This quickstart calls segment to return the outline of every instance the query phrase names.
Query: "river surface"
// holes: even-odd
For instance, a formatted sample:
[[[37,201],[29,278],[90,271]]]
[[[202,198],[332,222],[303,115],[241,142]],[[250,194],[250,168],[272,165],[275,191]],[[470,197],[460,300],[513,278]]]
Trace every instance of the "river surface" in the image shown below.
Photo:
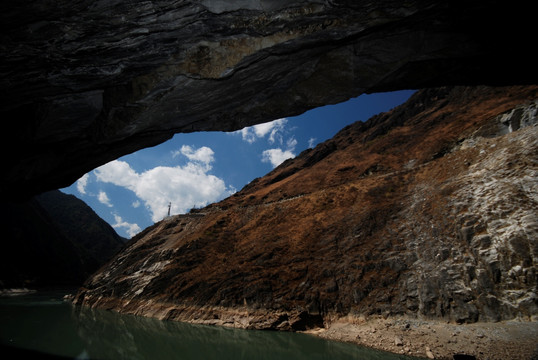
[[[411,358],[359,347],[355,345],[325,340],[310,335],[295,333],[233,329],[213,326],[205,326],[126,315],[108,311],[76,307],[62,300],[64,292],[42,292],[12,297],[0,297],[0,341],[2,351],[6,353],[15,349],[22,349],[74,359],[138,359],[142,360],[185,359],[335,359],[389,360]]]

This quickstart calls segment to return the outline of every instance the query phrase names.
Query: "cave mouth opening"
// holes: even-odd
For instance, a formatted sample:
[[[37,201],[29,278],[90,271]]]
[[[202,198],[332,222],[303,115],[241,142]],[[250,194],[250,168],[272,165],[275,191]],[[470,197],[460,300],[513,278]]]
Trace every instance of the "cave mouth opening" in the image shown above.
[[[143,149],[119,158],[88,172],[75,182],[61,191],[76,196],[87,203],[102,218],[115,228],[121,236],[130,237],[167,216],[169,207],[171,214],[182,214],[221,200],[235,193],[256,178],[264,176],[288,158],[292,158],[332,137],[343,128],[357,121],[364,121],[375,115],[389,110],[405,102],[415,91],[406,90],[392,92],[365,94],[338,104],[319,107],[297,116],[278,119],[231,132],[199,132],[175,134],[171,139],[159,145]]]

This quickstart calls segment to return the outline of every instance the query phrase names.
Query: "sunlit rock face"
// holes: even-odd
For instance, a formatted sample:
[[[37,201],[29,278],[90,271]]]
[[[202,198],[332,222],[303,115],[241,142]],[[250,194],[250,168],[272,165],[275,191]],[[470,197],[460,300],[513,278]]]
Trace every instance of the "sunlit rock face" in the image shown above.
[[[167,218],[137,235],[119,255],[88,280],[77,296],[76,303],[153,317],[248,328],[299,330],[322,325],[338,317],[385,316],[406,316],[464,323],[513,319],[535,319],[538,314],[537,286],[538,238],[538,87],[475,88],[460,87],[420,90],[407,103],[388,112],[346,127],[333,138],[287,161],[262,178],[256,179],[235,195],[192,214]]]
[[[1,35],[0,73],[3,171],[0,192],[2,197],[18,197],[68,185],[94,167],[133,151],[162,142],[177,132],[216,130],[225,131],[300,113],[317,106],[339,102],[362,93],[452,84],[511,84],[534,83],[538,81],[532,56],[523,55],[534,19],[525,19],[535,13],[523,4],[512,10],[494,1],[482,1],[463,4],[443,1],[202,1],[24,1],[6,0],[0,5]]]

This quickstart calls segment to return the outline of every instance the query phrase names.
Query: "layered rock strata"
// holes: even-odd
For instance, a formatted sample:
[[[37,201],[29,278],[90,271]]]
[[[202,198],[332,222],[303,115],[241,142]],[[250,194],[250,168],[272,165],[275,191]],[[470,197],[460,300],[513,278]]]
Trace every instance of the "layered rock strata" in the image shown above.
[[[0,6],[1,41],[0,46],[0,116],[3,120],[1,197],[17,198],[67,186],[88,171],[120,156],[168,140],[174,133],[213,130],[226,131],[301,113],[310,108],[342,101],[362,93],[458,84],[516,85],[538,83],[532,56],[517,56],[529,47],[528,35],[534,33],[533,7],[529,2],[510,7],[499,1],[446,2],[425,0],[360,2],[352,1],[169,1],[30,1],[4,0]]]
[[[458,324],[512,319],[535,320],[538,313],[537,283],[538,235],[538,129],[537,125],[538,87],[498,88],[441,88],[418,91],[407,103],[392,110],[346,127],[332,139],[287,161],[266,176],[255,180],[231,197],[193,213],[167,218],[137,235],[120,254],[87,281],[75,298],[76,304],[165,319],[257,329],[302,330],[326,326],[339,319],[357,319],[375,315],[441,320]]]

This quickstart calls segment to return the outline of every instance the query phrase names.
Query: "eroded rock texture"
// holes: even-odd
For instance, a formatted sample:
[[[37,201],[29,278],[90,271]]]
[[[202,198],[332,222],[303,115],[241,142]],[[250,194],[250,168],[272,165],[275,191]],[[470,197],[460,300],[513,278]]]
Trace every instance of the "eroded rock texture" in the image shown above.
[[[34,194],[68,185],[93,168],[127,153],[164,141],[177,132],[216,130],[225,131],[300,113],[313,107],[342,101],[362,93],[453,84],[532,84],[538,81],[533,57],[526,53],[532,42],[529,38],[534,32],[531,3],[527,2],[510,9],[505,2],[489,1],[448,2],[444,1],[230,1],[126,1],[104,0],[59,1],[5,0],[0,6],[0,88],[2,128],[2,174],[0,193],[3,198]]]
[[[517,318],[532,319],[538,315],[537,275],[538,247],[538,87],[444,88],[419,91],[405,104],[369,120],[346,127],[332,139],[287,161],[266,176],[255,180],[233,196],[193,214],[174,216],[156,224],[134,238],[124,251],[88,281],[76,298],[78,304],[161,318],[240,327],[297,330],[318,326],[341,316],[404,315],[458,322],[493,321]]]

